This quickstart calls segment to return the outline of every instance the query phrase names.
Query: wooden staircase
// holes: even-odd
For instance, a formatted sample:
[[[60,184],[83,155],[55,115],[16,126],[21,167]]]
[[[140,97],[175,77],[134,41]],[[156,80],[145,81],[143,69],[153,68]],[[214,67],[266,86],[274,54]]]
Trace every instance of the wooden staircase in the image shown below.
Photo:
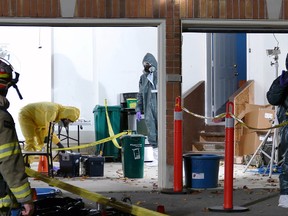
[[[223,155],[224,157],[225,151],[225,126],[223,125],[217,125],[209,126],[211,125],[206,125],[204,130],[199,132],[199,141],[195,142],[192,143],[192,150],[194,153],[209,154]]]
[[[200,118],[196,117],[184,112],[183,115],[183,153],[208,154],[212,154],[225,155],[225,122],[217,123],[210,125],[206,125],[204,118]],[[205,81],[200,81],[188,91],[183,94],[183,106],[191,112],[203,116],[205,115]],[[229,97],[229,101],[234,103],[234,115],[240,118],[244,117],[243,113],[244,113],[246,103],[250,104],[254,103],[254,80],[249,80],[241,85],[241,86],[234,94]],[[239,144],[242,133],[242,126],[235,121],[234,130],[234,163],[242,163],[243,157],[239,153]]]

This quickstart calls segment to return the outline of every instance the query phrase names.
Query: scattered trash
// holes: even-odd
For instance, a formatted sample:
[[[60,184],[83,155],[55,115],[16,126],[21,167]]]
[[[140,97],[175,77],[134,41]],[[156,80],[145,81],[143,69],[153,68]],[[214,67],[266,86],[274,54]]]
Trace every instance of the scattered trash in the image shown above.
[[[270,170],[270,165],[268,166],[262,166],[259,168],[258,169],[258,173],[263,174],[269,174]],[[280,174],[282,169],[281,168],[281,167],[274,165],[272,167],[273,174]]]
[[[118,210],[114,208],[104,206],[104,205],[99,204],[96,208],[97,209],[91,209],[85,208],[84,203],[81,198],[76,198],[76,199],[68,197],[58,197],[56,198],[45,198],[38,200],[34,202],[35,206],[35,212],[32,216],[100,216],[105,215],[114,216],[131,216],[131,214],[125,213]],[[125,197],[125,200],[123,197],[123,202],[127,202],[131,203],[131,202],[130,198]]]

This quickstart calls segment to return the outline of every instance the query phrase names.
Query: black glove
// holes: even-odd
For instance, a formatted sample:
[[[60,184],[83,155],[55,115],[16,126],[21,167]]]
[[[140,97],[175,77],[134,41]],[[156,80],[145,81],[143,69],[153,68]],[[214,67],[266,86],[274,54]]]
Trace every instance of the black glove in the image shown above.
[[[288,86],[288,72],[283,70],[279,80],[281,86],[284,87]]]
[[[59,148],[64,148],[64,147],[60,142],[56,144],[58,147]],[[61,153],[65,153],[65,150],[62,150]]]

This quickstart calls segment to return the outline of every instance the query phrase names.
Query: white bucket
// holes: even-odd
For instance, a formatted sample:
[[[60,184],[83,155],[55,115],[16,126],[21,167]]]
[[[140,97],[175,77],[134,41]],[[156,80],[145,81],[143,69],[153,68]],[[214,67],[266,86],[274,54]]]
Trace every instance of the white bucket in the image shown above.
[[[144,162],[152,162],[154,158],[153,155],[153,147],[149,145],[145,145],[144,150]]]

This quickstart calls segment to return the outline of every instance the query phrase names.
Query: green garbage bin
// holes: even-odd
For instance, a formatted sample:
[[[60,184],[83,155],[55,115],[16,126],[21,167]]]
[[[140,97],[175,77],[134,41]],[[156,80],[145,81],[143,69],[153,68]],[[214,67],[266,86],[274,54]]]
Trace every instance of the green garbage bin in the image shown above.
[[[121,152],[122,161],[122,165],[124,177],[133,178],[143,178],[144,172],[144,154],[145,140],[145,136],[138,134],[134,134],[130,135],[125,135],[121,137],[121,143],[122,147]]]
[[[106,116],[106,111],[105,106],[97,105],[96,105],[93,111],[94,115],[95,129],[95,135],[96,141],[109,137],[110,137],[109,132]],[[120,158],[120,149],[116,147],[115,146],[112,141],[111,141],[98,145],[96,145],[96,150],[95,154],[98,155],[102,150],[104,156],[108,159],[107,157],[109,157],[113,160],[119,160]],[[108,115],[111,123],[111,125],[115,135],[119,133],[120,133],[120,117],[121,107],[119,106],[107,106]],[[119,142],[118,138],[117,141]]]

